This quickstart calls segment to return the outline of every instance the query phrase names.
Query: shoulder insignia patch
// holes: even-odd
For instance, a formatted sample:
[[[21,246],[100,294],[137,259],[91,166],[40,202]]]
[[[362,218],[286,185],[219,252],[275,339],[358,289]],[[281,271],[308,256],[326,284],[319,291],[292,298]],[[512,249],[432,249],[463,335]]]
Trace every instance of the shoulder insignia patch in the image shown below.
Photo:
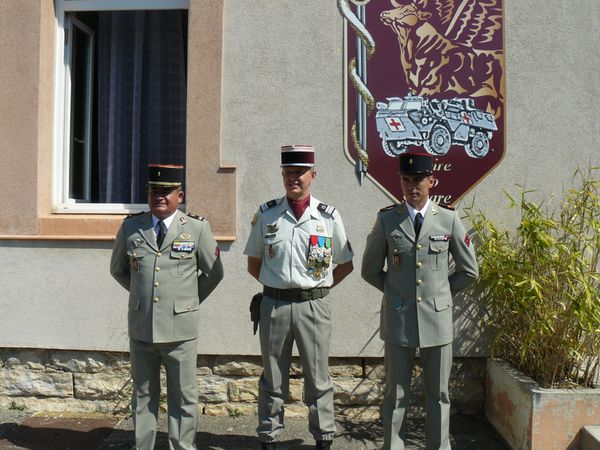
[[[390,205],[379,210],[381,212],[388,211],[393,209],[399,205],[400,204],[392,204],[394,205]]]
[[[189,213],[187,213],[187,216],[198,220],[203,221],[205,220],[204,217],[203,217]]]
[[[141,215],[145,213],[146,212],[142,211],[141,212],[130,214],[125,217],[125,219],[127,219]]]
[[[448,205],[438,204],[439,207],[443,208],[448,210],[455,211],[455,208],[453,207]]]
[[[277,199],[274,199],[260,205],[260,208],[261,212],[264,212],[278,204]]]
[[[319,210],[326,213],[332,216],[336,208],[330,205],[325,204],[323,203],[319,203],[318,207],[317,205],[318,210]]]

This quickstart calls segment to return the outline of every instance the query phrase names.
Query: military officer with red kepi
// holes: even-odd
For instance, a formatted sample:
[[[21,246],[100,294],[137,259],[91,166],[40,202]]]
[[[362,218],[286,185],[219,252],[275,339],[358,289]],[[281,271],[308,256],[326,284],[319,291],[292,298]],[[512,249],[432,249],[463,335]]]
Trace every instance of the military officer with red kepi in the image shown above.
[[[160,393],[160,365],[166,368],[169,446],[171,450],[191,450],[197,448],[195,443],[198,411],[198,398],[196,377],[198,336],[199,306],[214,289],[223,277],[223,270],[217,245],[208,222],[202,218],[181,212],[179,207],[183,200],[182,182],[184,166],[153,164],[149,166],[148,193],[149,212],[128,217],[123,223],[117,235],[112,255],[110,270],[112,275],[129,293],[128,324],[132,378],[134,385],[132,405],[135,433],[135,450],[153,450],[155,442]]]
[[[328,370],[329,345],[331,330],[331,306],[326,294],[352,271],[353,254],[339,212],[332,206],[322,203],[311,195],[311,186],[315,179],[314,148],[309,145],[293,145],[281,147],[282,176],[286,195],[261,205],[253,219],[251,231],[244,252],[248,257],[248,272],[263,285],[263,295],[260,307],[260,343],[264,370],[259,382],[259,421],[257,432],[263,449],[275,448],[278,436],[283,432],[284,403],[289,395],[289,372],[294,340],[297,345],[304,375],[304,400],[309,409],[309,429],[316,441],[317,449],[330,449],[335,432],[333,386]]]
[[[469,237],[456,211],[434,204],[429,198],[429,190],[433,186],[432,157],[427,154],[405,153],[400,156],[400,181],[405,202],[382,209],[379,213],[373,229],[367,238],[366,248],[363,256],[361,274],[365,280],[383,292],[380,334],[385,343],[385,392],[383,408],[384,430],[384,449],[405,450],[405,414],[409,401],[410,385],[416,348],[419,347],[426,392],[426,449],[431,450],[450,450],[449,433],[449,417],[450,407],[448,383],[452,362],[453,320],[452,307],[454,294],[476,279],[478,272],[475,254]],[[456,265],[453,271],[449,270],[450,255]]]

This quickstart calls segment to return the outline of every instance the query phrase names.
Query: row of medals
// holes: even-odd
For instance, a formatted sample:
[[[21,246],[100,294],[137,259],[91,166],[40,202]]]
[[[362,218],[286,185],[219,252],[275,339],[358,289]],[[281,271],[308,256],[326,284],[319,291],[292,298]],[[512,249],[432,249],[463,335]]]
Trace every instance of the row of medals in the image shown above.
[[[308,267],[308,272],[315,278],[321,278],[325,276],[330,265],[332,249],[331,248],[331,237],[315,236],[311,236],[311,240],[309,248],[308,259],[307,263]]]

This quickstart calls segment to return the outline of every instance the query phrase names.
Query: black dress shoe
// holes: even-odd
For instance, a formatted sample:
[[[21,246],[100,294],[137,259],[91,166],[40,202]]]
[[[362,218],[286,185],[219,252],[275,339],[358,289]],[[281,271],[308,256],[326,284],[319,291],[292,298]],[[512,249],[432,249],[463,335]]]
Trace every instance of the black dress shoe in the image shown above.
[[[325,441],[323,440],[319,440],[321,441],[316,441],[316,449],[319,450],[326,450],[330,449],[332,445],[332,441],[330,440]]]
[[[276,442],[271,442],[265,443],[267,442],[261,442],[261,449],[264,450],[273,450],[277,448]]]

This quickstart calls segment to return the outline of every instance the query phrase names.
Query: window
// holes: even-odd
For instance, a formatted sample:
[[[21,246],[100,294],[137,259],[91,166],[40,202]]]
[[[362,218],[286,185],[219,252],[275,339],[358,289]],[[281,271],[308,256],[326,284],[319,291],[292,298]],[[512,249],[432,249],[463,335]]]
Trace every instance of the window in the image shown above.
[[[145,185],[148,162],[185,164],[187,60],[187,0],[58,0],[56,4],[57,24],[55,138],[55,150],[53,180],[53,212],[119,213],[140,211],[146,207]]]

